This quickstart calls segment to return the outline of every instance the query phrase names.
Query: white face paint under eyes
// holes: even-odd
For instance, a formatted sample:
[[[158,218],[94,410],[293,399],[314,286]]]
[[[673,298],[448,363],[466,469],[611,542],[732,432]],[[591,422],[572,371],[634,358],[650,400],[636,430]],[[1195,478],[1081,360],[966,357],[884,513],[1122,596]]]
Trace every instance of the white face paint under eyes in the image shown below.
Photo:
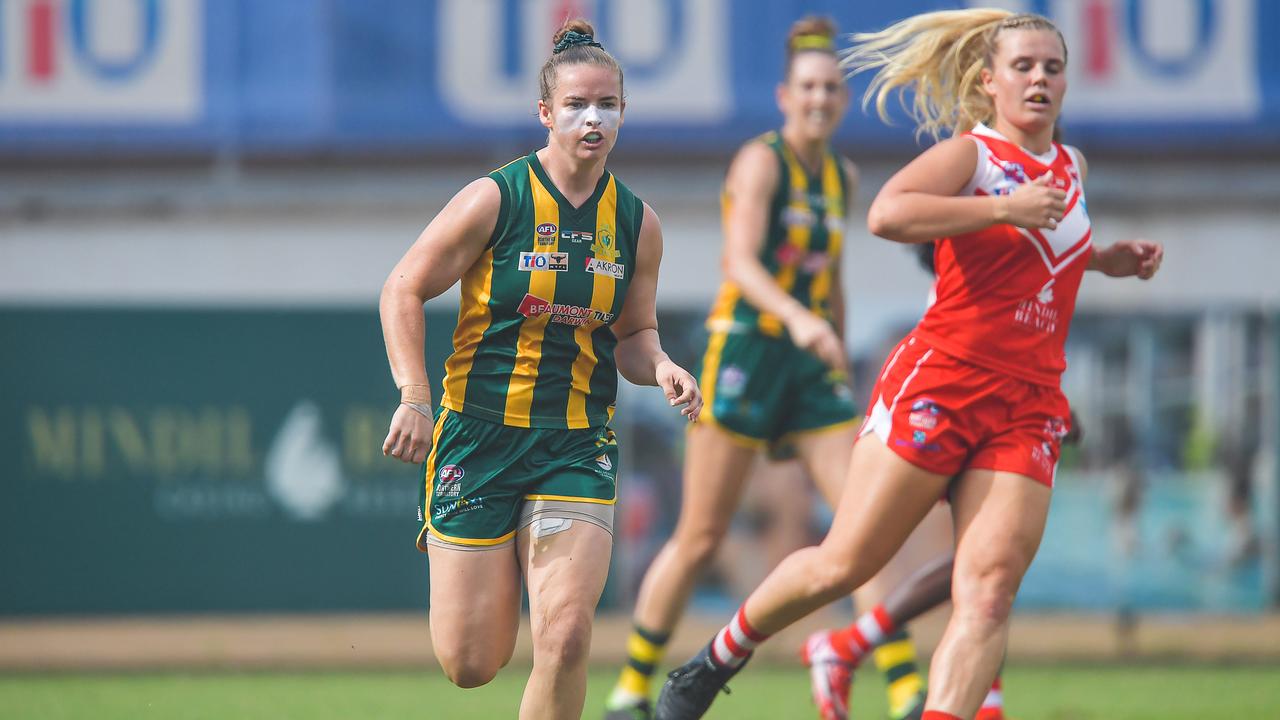
[[[577,134],[589,129],[596,129],[604,131],[612,131],[618,127],[621,112],[611,109],[603,109],[593,104],[584,106],[572,107],[562,107],[557,113],[557,130],[562,133]]]

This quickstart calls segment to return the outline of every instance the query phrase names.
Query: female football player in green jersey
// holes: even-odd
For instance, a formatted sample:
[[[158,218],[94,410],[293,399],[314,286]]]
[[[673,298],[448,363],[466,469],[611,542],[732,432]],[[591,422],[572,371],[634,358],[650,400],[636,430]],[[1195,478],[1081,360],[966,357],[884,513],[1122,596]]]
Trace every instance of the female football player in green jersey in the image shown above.
[[[657,215],[604,168],[623,119],[623,73],[617,62],[594,41],[590,24],[575,19],[555,33],[555,50],[541,70],[539,117],[549,132],[547,145],[468,185],[438,214],[392,272],[383,289],[380,308],[390,368],[402,395],[382,450],[408,463],[423,463],[420,548],[428,553],[430,569],[430,625],[434,652],[449,678],[462,688],[485,684],[511,659],[517,631],[523,578],[529,597],[535,663],[521,703],[520,718],[578,718],[583,707],[591,621],[609,569],[618,460],[617,445],[609,427],[619,373],[634,384],[657,385],[688,420],[696,420],[703,401],[694,378],[663,353],[656,330],[655,289],[663,242]],[[461,279],[461,305],[439,406],[433,414],[424,363],[423,304]]]
[[[855,433],[855,409],[848,381],[843,342],[844,298],[839,268],[847,215],[856,192],[857,174],[852,162],[834,153],[830,143],[847,107],[849,93],[835,53],[835,27],[828,19],[809,17],[794,23],[787,40],[784,80],[777,88],[777,101],[784,118],[782,128],[746,142],[729,167],[723,194],[724,262],[725,277],[707,322],[710,335],[700,375],[707,405],[700,423],[690,428],[685,457],[682,505],[675,532],[654,560],[641,586],[627,645],[628,660],[607,702],[606,720],[648,718],[651,679],[700,574],[717,549],[740,502],[744,484],[759,450],[794,452],[833,508],[840,494]],[[847,681],[835,702],[847,702]]]

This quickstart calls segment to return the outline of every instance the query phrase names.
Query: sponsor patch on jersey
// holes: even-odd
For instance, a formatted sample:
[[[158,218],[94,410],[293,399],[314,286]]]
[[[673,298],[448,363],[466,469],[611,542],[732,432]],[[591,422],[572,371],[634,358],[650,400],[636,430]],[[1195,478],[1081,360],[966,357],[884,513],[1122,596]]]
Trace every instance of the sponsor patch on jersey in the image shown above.
[[[606,261],[596,258],[586,258],[586,270],[591,273],[608,276],[620,280],[624,278],[624,266],[619,263]]]
[[[815,215],[808,207],[788,207],[783,214],[783,224],[788,227],[794,227],[798,226],[803,227],[811,226],[815,219]]]
[[[530,293],[526,293],[518,307],[518,312],[527,318],[550,314],[550,322],[576,326],[582,326],[592,322],[597,322],[602,324],[611,322],[614,317],[613,313],[584,307],[558,303],[552,303]]]
[[[568,270],[568,253],[560,252],[521,252],[519,263],[519,271],[542,271],[563,272]]]
[[[593,242],[594,236],[592,232],[587,232],[568,230],[563,230],[560,235],[561,239],[573,242],[574,243]]]
[[[607,471],[612,470],[612,463],[610,458],[607,454],[603,454],[595,458],[595,462],[602,470]]]

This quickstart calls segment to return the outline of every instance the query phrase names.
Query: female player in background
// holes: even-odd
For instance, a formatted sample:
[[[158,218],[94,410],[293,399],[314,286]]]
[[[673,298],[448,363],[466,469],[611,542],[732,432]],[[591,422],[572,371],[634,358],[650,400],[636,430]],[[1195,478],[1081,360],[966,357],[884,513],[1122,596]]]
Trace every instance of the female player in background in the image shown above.
[[[394,269],[383,290],[380,309],[391,371],[402,396],[382,450],[408,463],[424,462],[419,547],[430,555],[430,630],[435,654],[449,678],[462,688],[486,684],[511,657],[518,627],[522,577],[529,596],[535,661],[520,708],[520,718],[579,718],[582,712],[592,617],[609,569],[618,448],[609,426],[619,372],[634,384],[657,385],[691,422],[698,414],[702,401],[695,380],[662,352],[656,328],[655,291],[663,241],[657,215],[604,168],[623,119],[623,71],[594,39],[591,25],[578,19],[556,32],[554,52],[541,69],[539,117],[549,132],[547,145],[466,186],[434,219]],[[462,279],[462,299],[441,402],[433,417],[423,354],[423,303]]]
[[[1082,190],[1087,170],[1081,153],[1051,140],[1066,88],[1067,51],[1060,32],[1044,17],[985,9],[922,13],[879,32],[857,36],[848,64],[854,70],[879,69],[870,87],[882,115],[893,91],[910,89],[920,131],[953,135],[922,154],[887,182],[869,211],[872,233],[907,244],[937,240],[937,299],[914,330],[886,360],[853,453],[846,488],[832,528],[821,545],[799,551],[780,564],[705,649],[670,676],[656,706],[660,720],[701,717],[721,688],[766,637],[866,581],[883,565],[944,492],[950,497],[957,538],[952,588],[953,614],[932,663],[925,720],[974,717],[1003,657],[1012,600],[1043,533],[1060,444],[1068,429],[1069,408],[1060,388],[1064,345],[1080,281],[1087,268],[1113,276],[1152,277],[1160,267],[1162,247],[1147,241],[1125,241],[1095,250]]]
[[[784,119],[782,129],[753,139],[741,148],[728,170],[723,199],[725,281],[708,319],[709,339],[700,376],[707,403],[702,422],[690,428],[687,441],[681,511],[674,534],[653,561],[641,586],[627,645],[628,661],[607,701],[605,720],[648,719],[651,679],[700,575],[718,548],[741,501],[744,484],[761,449],[796,456],[833,508],[838,501],[854,434],[855,407],[851,397],[843,342],[844,296],[839,272],[845,225],[856,189],[856,168],[829,146],[848,103],[848,90],[835,53],[836,27],[826,18],[807,17],[794,23],[787,38],[784,78],[776,93]],[[890,700],[902,717],[923,700],[911,642],[900,634],[893,671],[899,679]],[[849,677],[843,675],[844,688],[815,699],[825,718],[845,718]],[[934,533],[939,554],[947,551],[945,529]],[[823,666],[838,676],[841,667]]]

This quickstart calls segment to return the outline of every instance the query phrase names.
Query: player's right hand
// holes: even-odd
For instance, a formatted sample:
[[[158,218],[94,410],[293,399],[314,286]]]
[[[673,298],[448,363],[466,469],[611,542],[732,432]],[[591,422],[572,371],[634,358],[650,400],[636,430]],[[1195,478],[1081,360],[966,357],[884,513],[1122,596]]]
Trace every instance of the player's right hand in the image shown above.
[[[786,328],[793,342],[796,346],[813,354],[826,365],[834,370],[842,372],[847,371],[847,361],[843,344],[836,332],[827,321],[808,311],[794,313],[786,322]]]
[[[1012,193],[1006,197],[1007,223],[1030,229],[1055,229],[1066,211],[1066,192],[1053,186],[1053,172],[1046,172],[1031,182],[1022,184]]]
[[[433,420],[406,404],[400,404],[393,415],[388,435],[384,441],[382,449],[384,456],[394,457],[406,463],[419,464],[424,461],[430,448],[434,427]]]

